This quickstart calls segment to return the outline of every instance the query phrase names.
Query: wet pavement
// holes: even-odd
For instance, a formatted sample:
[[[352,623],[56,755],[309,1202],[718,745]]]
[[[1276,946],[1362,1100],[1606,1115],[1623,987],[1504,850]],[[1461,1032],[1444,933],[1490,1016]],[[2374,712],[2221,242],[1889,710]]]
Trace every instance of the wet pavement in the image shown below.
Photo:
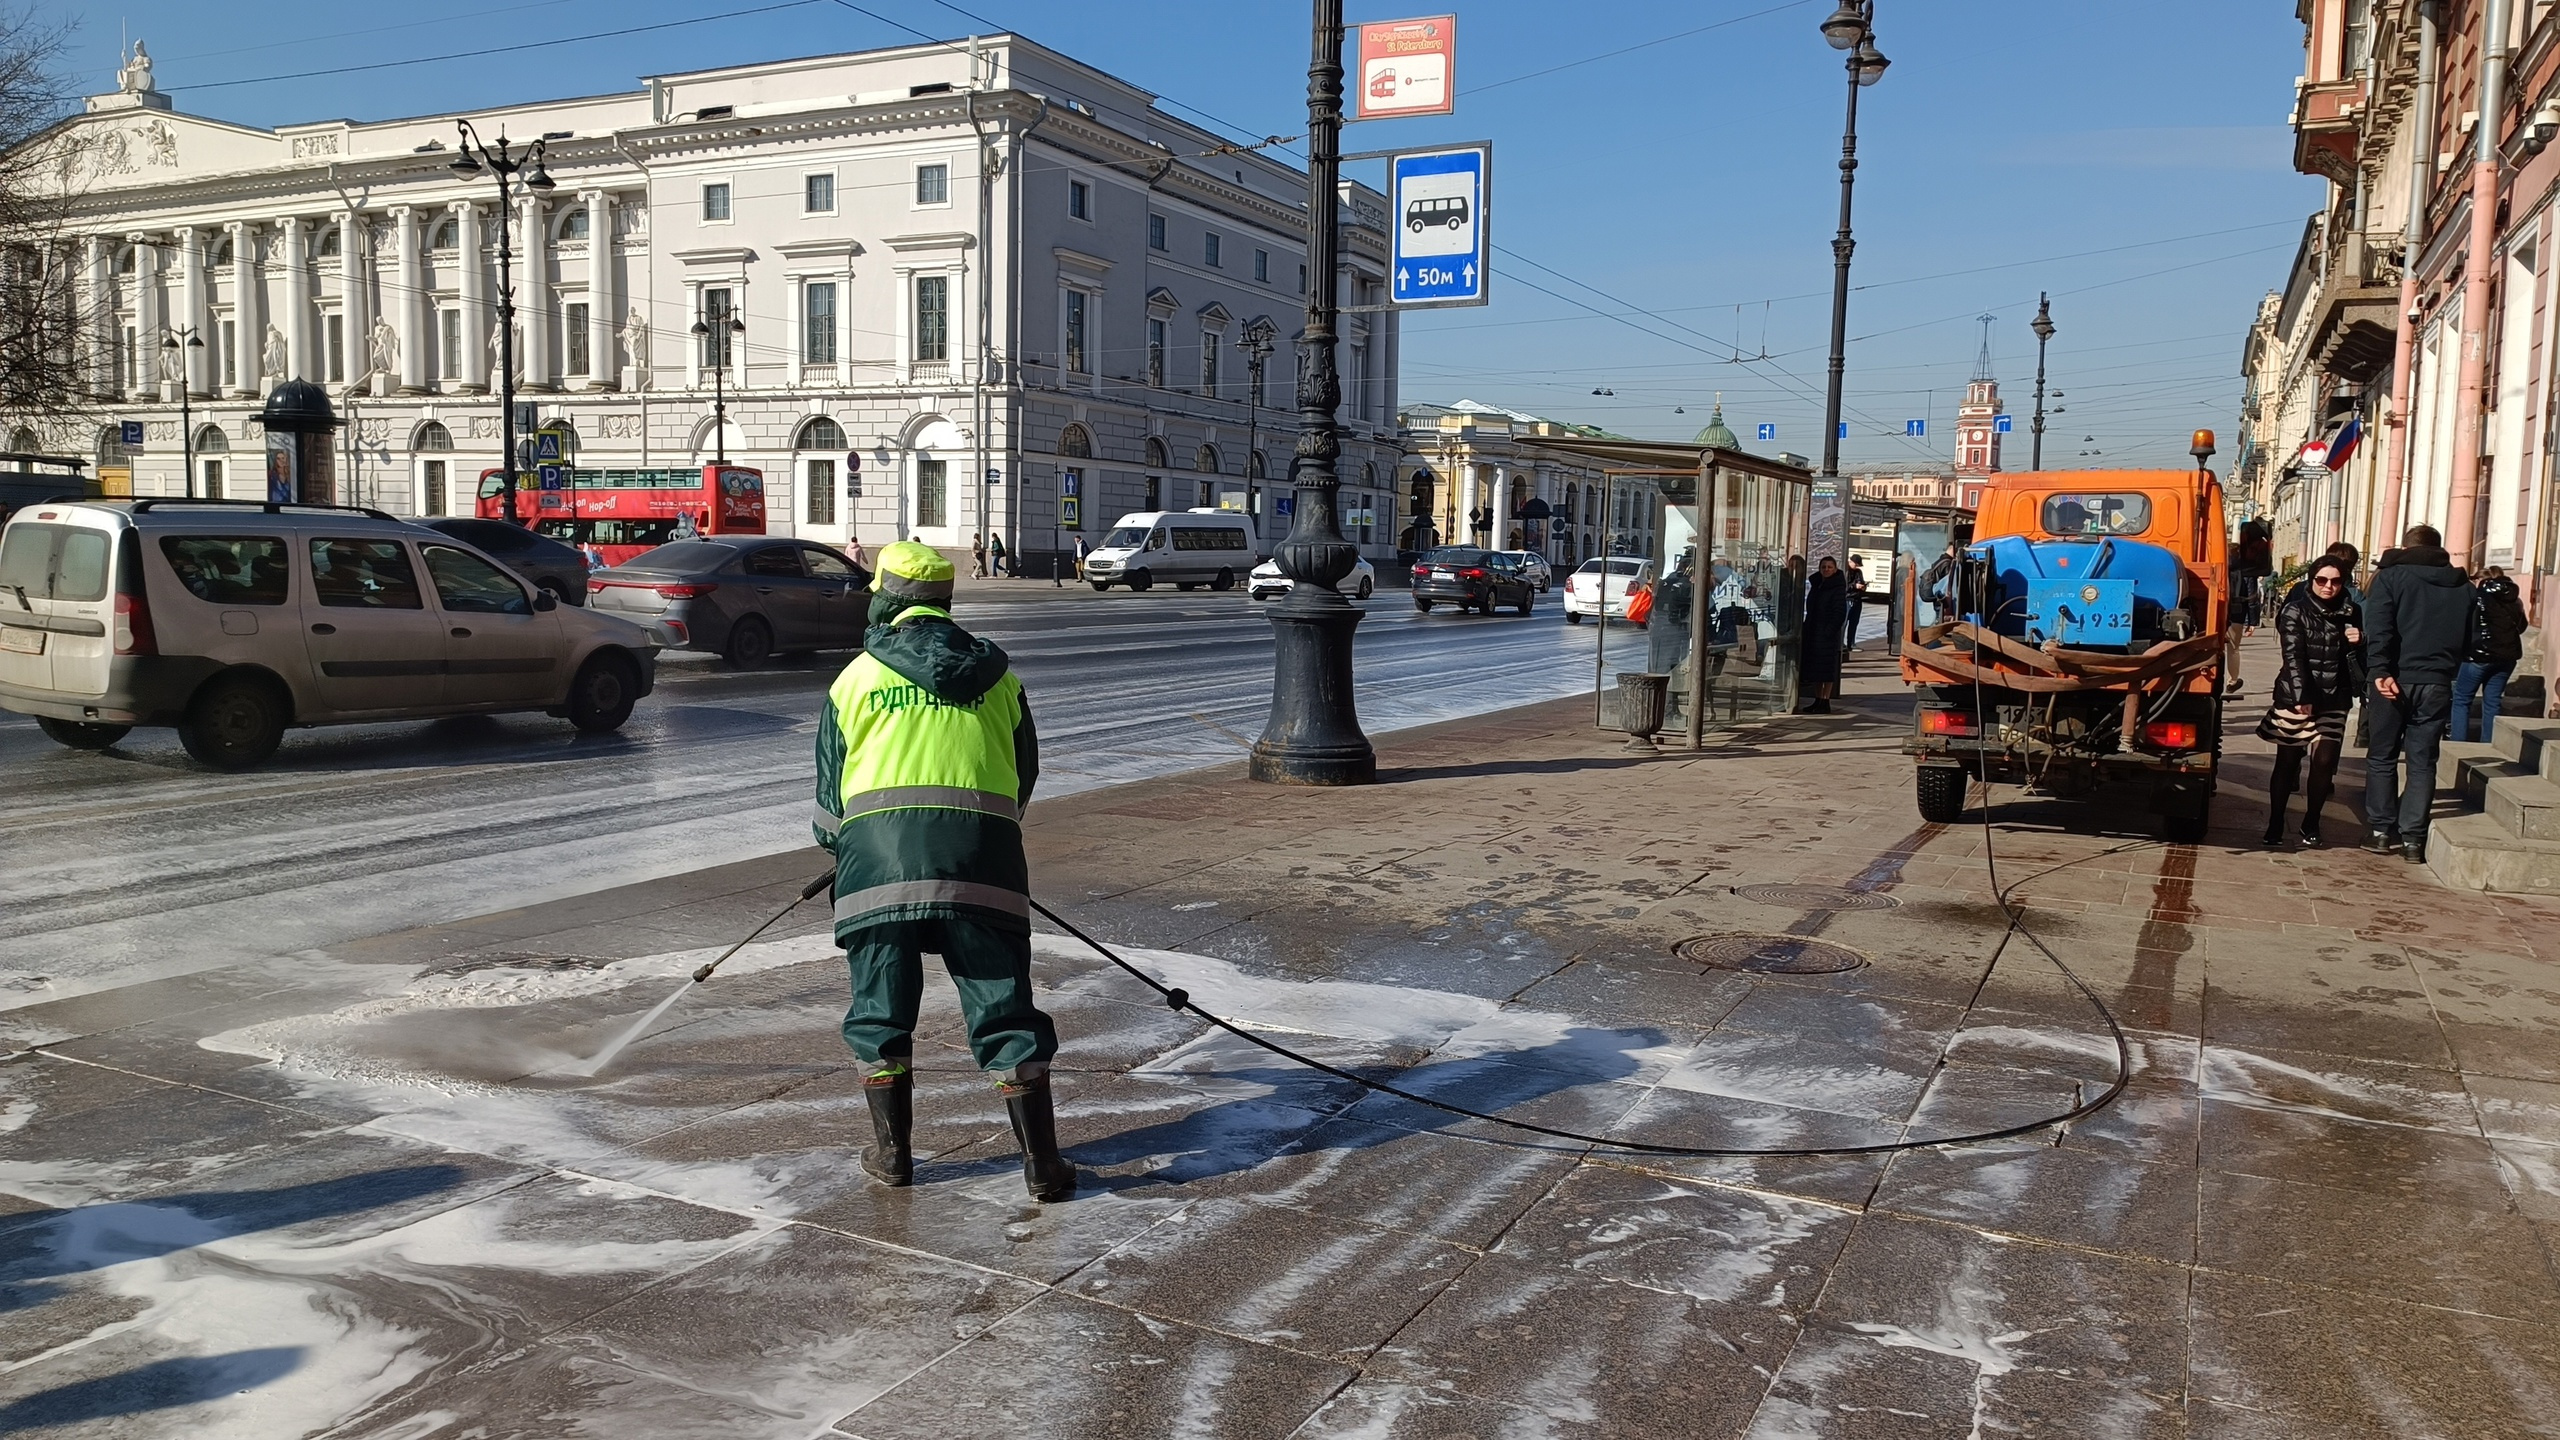
[[[1894,1154],[1679,1158],[1506,1131],[1293,1066],[1179,1014],[1064,935],[1040,937],[1037,978],[1063,1033],[1060,1132],[1086,1188],[1055,1206],[1026,1202],[999,1100],[967,1063],[947,985],[928,984],[914,1190],[872,1187],[852,1159],[867,1127],[838,1022],[844,974],[812,910],[778,925],[596,1080],[560,1075],[797,890],[816,853],[777,855],[0,1012],[0,1432],[111,1436],[1407,1437],[2504,1437],[2560,1432],[2560,904],[2449,892],[2395,857],[2258,848],[2264,748],[2241,740],[2210,843],[2172,848],[2097,808],[1999,793],[1990,828],[1916,821],[1898,697],[1866,661],[1846,713],[1724,735],[1704,755],[1630,753],[1569,701],[1404,731],[1382,742],[1382,785],[1359,793],[1254,788],[1233,765],[1035,804],[1029,829],[1041,897],[1207,1007],[1332,1064],[1472,1108],[1626,1142],[1768,1150],[1924,1142]],[[2114,1103],[2072,1126],[1988,1143],[1926,1144],[2064,1113],[2115,1079],[2117,1049],[2097,1010],[2032,943],[2004,935],[1987,859],[2042,939],[2124,1025],[2132,1077]],[[1844,947],[1857,967],[1836,974],[1752,975],[1684,959],[1679,941],[1743,935]]]

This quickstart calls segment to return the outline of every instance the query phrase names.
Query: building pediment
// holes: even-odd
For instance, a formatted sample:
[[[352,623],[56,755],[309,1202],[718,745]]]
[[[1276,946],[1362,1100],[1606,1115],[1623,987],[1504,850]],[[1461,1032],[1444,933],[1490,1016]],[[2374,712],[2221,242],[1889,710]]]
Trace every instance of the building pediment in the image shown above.
[[[776,243],[773,248],[782,257],[795,260],[824,259],[850,259],[866,253],[860,241],[849,238],[784,241]]]
[[[164,185],[215,171],[270,168],[292,159],[287,141],[274,133],[225,124],[154,107],[115,107],[73,117],[58,132],[74,190]]]

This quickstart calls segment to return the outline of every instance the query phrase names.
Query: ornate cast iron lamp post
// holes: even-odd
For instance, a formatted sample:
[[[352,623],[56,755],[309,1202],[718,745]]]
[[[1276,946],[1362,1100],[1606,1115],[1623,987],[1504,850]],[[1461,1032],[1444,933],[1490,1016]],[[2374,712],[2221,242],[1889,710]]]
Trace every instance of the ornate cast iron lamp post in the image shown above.
[[[514,176],[530,169],[521,186],[536,194],[547,194],[556,187],[544,166],[545,144],[539,139],[520,150],[510,146],[503,132],[493,146],[482,141],[468,121],[457,121],[460,138],[450,169],[465,176],[477,176],[485,171],[495,176],[499,192],[498,230],[499,238],[498,312],[503,486],[502,503],[505,522],[518,525],[517,474],[519,464],[515,428],[514,298],[511,274]]]
[[[1872,23],[1873,0],[1842,0],[1835,12],[1820,25],[1823,35],[1834,48],[1847,52],[1848,93],[1842,152],[1839,164],[1841,190],[1838,228],[1833,243],[1835,270],[1821,476],[1837,487],[1850,272],[1854,246],[1851,220],[1856,154],[1856,124],[1859,90],[1878,81],[1889,63],[1875,47]]]

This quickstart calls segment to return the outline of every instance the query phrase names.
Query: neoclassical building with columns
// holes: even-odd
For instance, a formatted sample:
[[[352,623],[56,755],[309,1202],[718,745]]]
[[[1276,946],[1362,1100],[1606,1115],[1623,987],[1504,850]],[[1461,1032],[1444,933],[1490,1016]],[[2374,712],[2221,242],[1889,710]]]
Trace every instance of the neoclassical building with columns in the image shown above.
[[[1283,528],[1306,283],[1304,173],[1173,118],[1146,92],[1017,36],[997,36],[654,77],[628,92],[445,115],[256,128],[180,111],[141,56],[69,121],[73,216],[93,337],[94,410],[11,438],[94,460],[109,489],[154,496],[195,492],[262,498],[260,399],[287,377],[323,384],[338,405],[340,498],[402,514],[470,513],[482,473],[499,467],[499,236],[512,250],[517,398],[571,431],[580,473],[683,469],[724,453],[766,473],[770,527],[828,541],[916,536],[954,546],[991,527],[1027,557],[1072,546],[1060,499],[1073,493],[1088,537],[1128,510],[1242,504],[1251,487],[1270,543]],[[1344,509],[1371,553],[1391,551],[1399,347],[1394,313],[1355,309],[1341,320]],[[541,141],[553,189],[501,204],[495,180],[454,170],[459,120],[488,140]],[[1341,303],[1382,304],[1386,217],[1381,196],[1346,186]],[[139,450],[121,444],[121,421],[144,424]],[[715,434],[714,390],[725,394],[727,425]]]

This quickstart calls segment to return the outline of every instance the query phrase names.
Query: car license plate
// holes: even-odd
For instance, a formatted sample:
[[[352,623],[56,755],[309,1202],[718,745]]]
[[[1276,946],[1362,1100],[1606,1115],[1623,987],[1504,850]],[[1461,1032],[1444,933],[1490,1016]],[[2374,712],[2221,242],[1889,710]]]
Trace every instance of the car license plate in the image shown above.
[[[46,631],[10,627],[0,629],[0,650],[35,655],[44,653]]]

